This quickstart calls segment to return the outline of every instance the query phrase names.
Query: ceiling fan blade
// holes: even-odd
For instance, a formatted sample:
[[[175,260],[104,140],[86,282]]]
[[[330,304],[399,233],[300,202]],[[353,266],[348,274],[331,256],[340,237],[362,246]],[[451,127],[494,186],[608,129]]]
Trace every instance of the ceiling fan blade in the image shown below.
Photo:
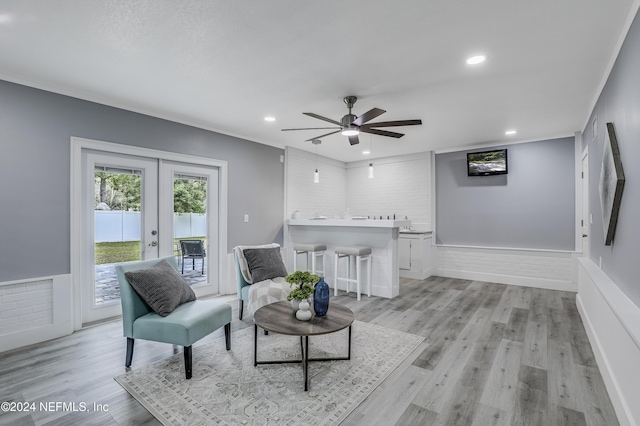
[[[341,127],[318,127],[314,128],[293,128],[281,129],[281,131],[286,131],[305,130],[310,130],[329,129],[341,129]]]
[[[405,135],[404,134],[382,130],[374,129],[366,127],[360,127],[361,132],[373,134],[383,136],[398,138],[399,138]]]
[[[352,125],[353,124],[357,126],[361,126],[365,123],[381,115],[387,111],[378,108],[374,108],[366,112],[353,121]]]
[[[359,144],[359,139],[357,135],[353,135],[355,136],[348,136],[349,142],[352,146],[358,144]]]
[[[340,132],[340,130],[335,130],[337,131],[332,132],[319,136],[309,139],[305,140],[308,141],[312,141],[318,139],[320,139],[327,136]]]
[[[339,126],[342,126],[342,123],[339,122],[316,114],[314,113],[303,112],[303,114],[311,117],[319,119],[325,121],[335,124]]]
[[[404,120],[392,121],[372,123],[366,124],[365,127],[387,127],[402,126],[417,125],[421,125],[422,123],[423,122],[419,119],[415,119],[417,120]]]

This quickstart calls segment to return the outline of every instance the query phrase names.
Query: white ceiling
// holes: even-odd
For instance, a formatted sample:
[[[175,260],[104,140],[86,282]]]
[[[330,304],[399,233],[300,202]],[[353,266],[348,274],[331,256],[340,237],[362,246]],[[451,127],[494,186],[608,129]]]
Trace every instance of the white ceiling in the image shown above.
[[[389,128],[407,135],[400,139],[362,135],[360,145],[352,146],[339,134],[327,137],[319,147],[318,154],[344,161],[364,160],[363,149],[372,146],[372,158],[418,152],[569,136],[583,128],[639,0],[485,0],[481,1],[423,0],[328,0],[322,1],[178,0],[3,0],[0,4],[0,78],[11,81],[177,121],[279,147],[289,145],[316,152],[309,139],[329,131],[280,132],[281,128],[331,126],[327,123],[301,114],[308,111],[338,120],[348,111],[342,100],[347,94],[359,97],[353,111],[357,116],[376,106],[388,112],[373,121],[422,119],[423,126]],[[485,63],[472,67],[465,64],[467,57],[480,53],[488,56]],[[516,136],[504,136],[507,129],[518,129]],[[262,119],[269,114],[278,120],[270,124]]]

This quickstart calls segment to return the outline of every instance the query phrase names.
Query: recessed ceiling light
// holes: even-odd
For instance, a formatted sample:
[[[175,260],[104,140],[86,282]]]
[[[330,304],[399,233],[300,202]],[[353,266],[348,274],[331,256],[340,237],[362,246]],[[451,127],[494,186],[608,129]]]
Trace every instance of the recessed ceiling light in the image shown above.
[[[369,150],[365,150],[361,152],[365,155],[369,155],[370,153],[370,151]]]
[[[272,122],[276,121],[275,117],[271,116],[268,116],[264,117],[264,120],[268,122]]]
[[[517,133],[517,131],[515,130],[507,130],[506,132],[505,130],[505,135],[513,135]]]
[[[468,58],[466,61],[466,63],[470,65],[474,65],[479,64],[485,61],[486,57],[483,55],[478,55]]]

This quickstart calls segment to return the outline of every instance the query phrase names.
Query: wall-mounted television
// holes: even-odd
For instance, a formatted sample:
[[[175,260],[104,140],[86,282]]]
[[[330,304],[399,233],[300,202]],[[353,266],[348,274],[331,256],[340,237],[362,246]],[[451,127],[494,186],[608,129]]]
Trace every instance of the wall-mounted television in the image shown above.
[[[496,150],[486,151],[481,152],[467,153],[467,166],[468,176],[483,176],[507,174],[508,172],[507,149],[500,149]]]

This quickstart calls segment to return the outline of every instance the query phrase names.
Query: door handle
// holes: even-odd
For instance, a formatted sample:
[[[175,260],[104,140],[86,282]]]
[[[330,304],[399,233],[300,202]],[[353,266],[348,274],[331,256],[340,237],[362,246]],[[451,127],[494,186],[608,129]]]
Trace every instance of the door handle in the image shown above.
[[[582,237],[586,237],[589,235],[585,234],[582,234]]]

